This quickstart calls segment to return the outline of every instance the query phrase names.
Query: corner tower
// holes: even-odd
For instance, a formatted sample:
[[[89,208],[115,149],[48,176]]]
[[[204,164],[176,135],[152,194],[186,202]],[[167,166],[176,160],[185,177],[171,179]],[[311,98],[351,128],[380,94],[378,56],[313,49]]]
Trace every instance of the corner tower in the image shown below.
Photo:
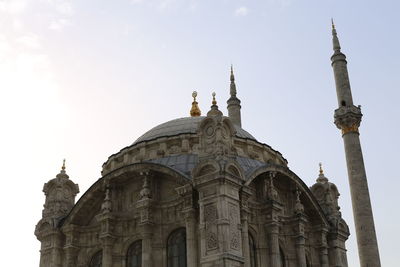
[[[362,115],[360,106],[355,106],[353,102],[348,74],[346,57],[342,52],[335,27],[332,20],[333,49],[334,53],[331,58],[334,74],[339,108],[335,110],[334,117],[334,121],[337,127],[341,130],[344,143],[352,203],[360,263],[360,267],[380,267],[380,259],[371,204],[361,146],[359,136],[359,128],[361,121]]]
[[[79,191],[78,185],[71,181],[65,170],[65,159],[60,172],[55,178],[44,184],[43,191],[46,197],[41,219],[36,226],[35,231],[36,238],[41,242],[41,249],[40,266],[45,267],[50,266],[59,267],[63,266],[63,260],[67,262],[67,266],[74,266],[74,264],[70,262],[75,252],[77,252],[76,248],[69,244],[63,245],[65,236],[60,229],[59,225],[68,214],[75,204],[75,198]],[[62,255],[65,251],[66,255],[64,259]]]

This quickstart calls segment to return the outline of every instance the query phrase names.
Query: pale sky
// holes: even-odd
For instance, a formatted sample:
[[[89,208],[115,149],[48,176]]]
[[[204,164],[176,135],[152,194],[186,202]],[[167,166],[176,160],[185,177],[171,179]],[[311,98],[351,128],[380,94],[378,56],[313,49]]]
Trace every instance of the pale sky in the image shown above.
[[[330,19],[334,17],[343,51],[347,56],[354,103],[361,105],[364,116],[360,131],[382,263],[386,267],[398,267],[399,214],[398,199],[400,184],[397,153],[400,149],[399,102],[400,97],[399,14],[399,1],[330,0],[102,0],[0,0],[0,120],[2,124],[0,143],[1,178],[3,191],[0,195],[2,214],[0,222],[2,254],[0,266],[38,266],[40,244],[34,235],[34,227],[40,219],[44,201],[43,184],[59,173],[63,158],[67,158],[67,172],[72,180],[80,186],[79,198],[100,176],[101,165],[110,155],[131,144],[144,132],[161,123],[175,118],[188,116],[192,91],[197,90],[201,110],[206,113],[211,103],[211,93],[215,90],[220,108],[225,114],[229,89],[229,66],[234,65],[239,97],[242,101],[242,126],[261,142],[269,144],[289,161],[289,167],[311,187],[318,175],[318,163],[323,162],[326,176],[339,187],[342,215],[350,227],[351,235],[347,243],[349,267],[359,266],[342,137],[333,123],[333,112],[337,105],[336,95],[330,59],[332,53]]]

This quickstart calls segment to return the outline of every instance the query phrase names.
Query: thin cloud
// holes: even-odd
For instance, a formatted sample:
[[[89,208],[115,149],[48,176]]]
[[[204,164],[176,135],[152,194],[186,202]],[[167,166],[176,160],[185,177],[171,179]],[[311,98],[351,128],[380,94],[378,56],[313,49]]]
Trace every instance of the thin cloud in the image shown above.
[[[236,16],[247,16],[249,12],[248,8],[244,6],[237,8],[234,13],[235,13]]]
[[[2,13],[11,14],[16,15],[14,14],[19,14],[25,11],[26,8],[29,0],[0,0],[0,14]]]
[[[67,16],[72,16],[75,12],[74,8],[72,4],[71,0],[43,0],[46,2],[50,5],[53,6],[56,11],[60,14]]]
[[[40,41],[39,42],[39,37],[35,34],[29,33],[31,34],[26,34],[17,38],[15,42],[21,45],[25,48],[34,49],[39,49],[42,47]]]
[[[130,3],[134,5],[137,4],[141,4],[145,1],[143,0],[130,0]]]
[[[51,22],[49,26],[49,29],[57,31],[61,31],[63,29],[67,26],[70,26],[72,24],[69,19],[61,18],[63,19],[58,19]]]

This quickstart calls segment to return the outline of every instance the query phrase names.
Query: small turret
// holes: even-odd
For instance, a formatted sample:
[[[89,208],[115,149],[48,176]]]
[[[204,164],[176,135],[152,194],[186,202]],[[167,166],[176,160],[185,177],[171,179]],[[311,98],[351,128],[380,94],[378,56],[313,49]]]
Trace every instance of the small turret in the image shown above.
[[[227,107],[228,111],[228,115],[234,125],[241,127],[241,104],[240,106],[241,101],[236,96],[237,92],[236,88],[235,79],[233,71],[233,66],[231,66],[230,83],[230,97],[227,102],[228,106]]]
[[[79,190],[78,185],[72,182],[66,172],[65,161],[64,159],[60,173],[55,178],[44,184],[43,191],[46,197],[43,211],[42,212],[42,218],[35,227],[35,234],[37,238],[41,243],[41,255],[40,266],[62,266],[62,260],[60,256],[60,250],[62,250],[62,243],[65,237],[59,227],[60,221],[68,215],[75,203],[75,198]]]
[[[67,215],[75,203],[75,196],[79,193],[79,189],[78,185],[72,182],[66,172],[65,167],[65,161],[64,159],[60,173],[55,176],[57,177],[44,184],[43,191],[46,196],[46,198],[42,216],[43,218],[48,217],[56,218],[61,217]]]
[[[46,197],[43,211],[42,212],[42,218],[38,224],[36,228],[36,233],[40,235],[40,228],[44,223],[48,223],[52,227],[56,227],[58,223],[63,217],[67,215],[74,205],[76,196],[79,191],[78,185],[72,182],[66,172],[65,161],[64,159],[60,173],[56,175],[56,178],[52,179],[48,182],[44,184],[43,191]]]
[[[333,222],[337,220],[341,215],[340,211],[339,213],[340,208],[338,204],[338,199],[340,195],[336,186],[336,185],[330,182],[326,176],[325,178],[324,172],[322,168],[322,164],[320,163],[319,175],[317,179],[315,184],[311,187],[311,191],[314,195],[318,201],[329,220]]]

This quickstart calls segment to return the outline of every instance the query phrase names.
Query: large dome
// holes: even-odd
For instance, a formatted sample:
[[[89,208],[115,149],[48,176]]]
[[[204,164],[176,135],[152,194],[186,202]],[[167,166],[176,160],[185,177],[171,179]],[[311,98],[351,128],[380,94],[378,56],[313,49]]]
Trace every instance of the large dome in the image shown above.
[[[165,137],[174,136],[182,134],[193,134],[197,132],[198,126],[205,117],[203,115],[198,117],[187,117],[175,119],[161,124],[155,127],[148,131],[136,140],[134,144],[140,143],[141,142],[153,140],[161,137]],[[236,136],[242,138],[257,141],[252,135],[240,127],[235,124]]]

